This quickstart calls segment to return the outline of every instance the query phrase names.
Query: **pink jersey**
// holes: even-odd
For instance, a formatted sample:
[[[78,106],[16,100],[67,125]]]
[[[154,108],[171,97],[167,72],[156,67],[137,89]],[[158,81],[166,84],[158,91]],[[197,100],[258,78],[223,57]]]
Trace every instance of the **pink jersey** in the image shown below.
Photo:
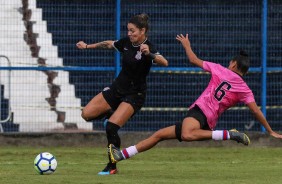
[[[190,108],[194,107],[196,104],[201,109],[207,118],[207,121],[211,130],[215,129],[216,124],[219,117],[224,111],[240,102],[247,104],[251,102],[255,102],[254,96],[252,92],[241,76],[234,72],[218,64],[213,63],[205,61],[203,63],[203,69],[211,74],[211,79],[207,87],[203,92],[199,98],[192,104]]]

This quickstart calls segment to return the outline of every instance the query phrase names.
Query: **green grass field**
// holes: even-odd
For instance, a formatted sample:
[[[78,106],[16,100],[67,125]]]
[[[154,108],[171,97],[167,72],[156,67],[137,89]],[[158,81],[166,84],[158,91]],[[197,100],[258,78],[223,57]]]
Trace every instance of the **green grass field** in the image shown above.
[[[43,184],[47,183],[58,184],[62,183],[67,184],[80,184],[93,183],[102,184],[106,183],[117,184],[125,183],[136,184],[154,184],[173,183],[178,184],[182,183],[197,184],[227,183],[230,184],[251,184],[282,183],[282,148],[256,148],[239,146],[230,148],[225,147],[213,148],[191,148],[187,147],[179,148],[163,148],[157,147],[144,153],[138,155],[128,160],[118,163],[119,172],[117,175],[105,176],[98,176],[97,174],[104,166],[107,160],[106,153],[106,149],[85,147],[78,148],[72,147],[33,148],[32,147],[0,147],[0,183],[15,184],[31,184],[38,183]],[[51,175],[38,175],[33,167],[33,161],[37,153],[48,151],[55,155],[58,162],[58,166],[56,172]]]

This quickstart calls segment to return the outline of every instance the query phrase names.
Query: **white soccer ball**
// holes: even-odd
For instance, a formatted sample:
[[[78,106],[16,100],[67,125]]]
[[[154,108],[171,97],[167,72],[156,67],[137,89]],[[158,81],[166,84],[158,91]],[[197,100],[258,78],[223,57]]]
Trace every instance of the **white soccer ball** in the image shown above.
[[[37,155],[34,161],[34,167],[37,172],[42,175],[46,175],[54,173],[57,167],[57,161],[54,156],[50,153],[46,152],[44,152]]]

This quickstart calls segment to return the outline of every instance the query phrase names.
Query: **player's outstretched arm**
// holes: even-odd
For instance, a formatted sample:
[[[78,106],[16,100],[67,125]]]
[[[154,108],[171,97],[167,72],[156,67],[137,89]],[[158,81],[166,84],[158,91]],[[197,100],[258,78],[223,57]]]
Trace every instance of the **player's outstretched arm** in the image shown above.
[[[84,41],[80,41],[76,44],[77,48],[82,49],[111,49],[115,48],[113,46],[113,42],[115,41],[109,40],[105,41],[104,41],[92,44],[86,44]]]
[[[188,34],[185,35],[187,36],[185,36],[181,34],[179,35],[177,35],[176,38],[180,43],[181,41],[181,43],[185,50],[186,54],[188,58],[191,63],[202,68],[203,68],[203,60],[199,59],[195,54],[192,49],[190,45],[190,40],[189,42]]]
[[[255,102],[250,102],[252,103],[248,103],[247,105],[256,118],[265,128],[270,135],[276,138],[282,138],[282,135],[277,133],[273,131],[263,114]]]

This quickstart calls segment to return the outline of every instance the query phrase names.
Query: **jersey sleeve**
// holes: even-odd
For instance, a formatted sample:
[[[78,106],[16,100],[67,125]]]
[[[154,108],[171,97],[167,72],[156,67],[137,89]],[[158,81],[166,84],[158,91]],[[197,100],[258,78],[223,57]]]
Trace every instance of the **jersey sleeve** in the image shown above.
[[[243,102],[245,104],[252,103],[250,102],[255,102],[255,99],[253,94],[251,90],[249,89],[247,89],[247,90],[240,93],[239,98],[240,102]]]
[[[150,51],[152,53],[158,55],[160,55],[159,51],[152,45],[149,45]]]
[[[125,47],[126,41],[126,40],[129,38],[125,37],[119,40],[115,41],[114,40],[113,46],[117,51],[121,52],[125,51],[122,49]]]
[[[207,71],[208,72],[212,73],[212,71],[221,69],[223,67],[219,64],[213,63],[214,62],[204,61],[203,64],[203,70]]]
[[[157,55],[161,55],[157,49],[155,48],[153,44],[149,43],[148,46],[149,44],[149,48],[151,53]],[[155,60],[152,60],[152,64],[156,65],[157,64],[153,61]]]

